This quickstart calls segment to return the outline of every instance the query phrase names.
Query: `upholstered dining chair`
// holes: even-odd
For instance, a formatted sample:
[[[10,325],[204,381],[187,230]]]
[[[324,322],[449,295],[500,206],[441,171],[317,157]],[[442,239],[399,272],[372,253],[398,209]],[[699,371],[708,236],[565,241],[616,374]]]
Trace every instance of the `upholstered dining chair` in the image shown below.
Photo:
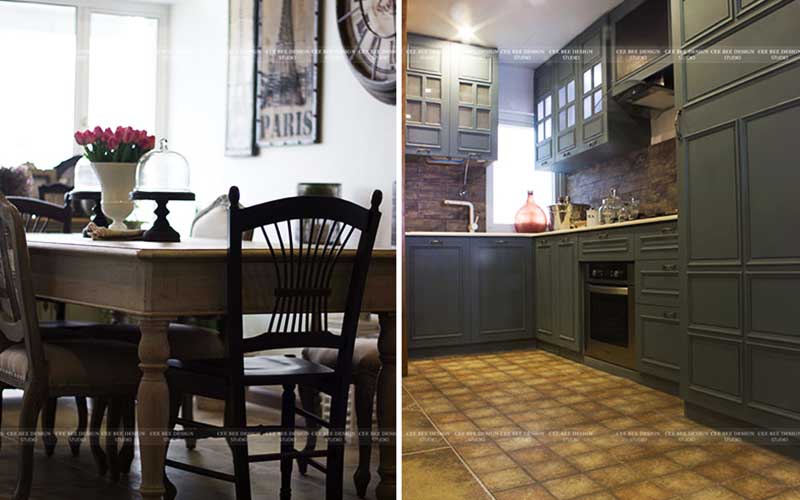
[[[169,360],[167,374],[171,402],[170,421],[198,438],[225,437],[233,455],[234,475],[227,474],[167,459],[167,466],[235,483],[236,500],[251,500],[249,463],[280,460],[281,479],[280,499],[287,500],[291,497],[291,474],[294,460],[301,457],[326,474],[326,499],[342,498],[345,424],[354,345],[366,280],[380,217],[381,191],[374,191],[369,210],[339,198],[307,196],[283,199],[239,209],[239,188],[230,189],[229,240],[226,279],[227,310],[225,336],[226,358],[190,361]],[[257,229],[265,240],[263,250],[272,262],[264,267],[277,280],[263,291],[264,297],[271,297],[274,306],[264,333],[250,338],[243,337],[243,255],[242,234]],[[344,249],[353,237],[358,232],[358,245],[349,275],[343,276],[348,290],[341,336],[328,332],[328,303],[333,275]],[[282,385],[281,425],[247,426],[245,392],[248,386]],[[222,427],[177,418],[182,395],[188,393],[225,401],[225,416]],[[310,418],[331,430],[325,450],[306,452],[294,448],[295,414]],[[314,387],[333,396],[328,420],[296,406],[295,389],[300,384]],[[278,349],[298,349],[308,347],[330,348],[338,351],[338,361],[333,369],[298,357],[270,355],[246,356],[250,353]],[[247,435],[279,432],[281,438],[280,453],[249,455]],[[165,487],[171,499],[177,492],[165,474]],[[300,241],[294,244],[293,227],[300,227]],[[314,459],[326,457],[325,465]]]
[[[19,424],[20,456],[14,500],[25,500],[29,497],[33,475],[33,455],[38,417],[41,408],[49,399],[64,396],[98,397],[131,399],[137,390],[140,377],[136,348],[123,343],[71,337],[66,335],[51,341],[43,338],[39,326],[23,219],[19,212],[4,196],[0,195],[0,382],[6,387],[22,389],[24,393]]]

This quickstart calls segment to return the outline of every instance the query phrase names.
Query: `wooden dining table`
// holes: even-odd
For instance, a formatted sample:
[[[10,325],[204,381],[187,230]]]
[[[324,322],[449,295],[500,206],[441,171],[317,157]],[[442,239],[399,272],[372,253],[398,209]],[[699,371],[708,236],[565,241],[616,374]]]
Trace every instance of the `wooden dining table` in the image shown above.
[[[163,498],[164,436],[168,423],[169,398],[165,372],[169,355],[167,332],[169,323],[186,316],[217,316],[225,313],[225,270],[227,255],[227,242],[223,240],[191,239],[178,243],[160,243],[137,241],[94,241],[77,234],[28,234],[28,243],[35,291],[38,298],[121,312],[136,320],[142,330],[138,351],[142,376],[138,394],[137,417],[141,465],[141,495],[145,500]],[[361,311],[378,314],[380,326],[378,346],[382,367],[378,378],[377,407],[379,454],[377,497],[381,500],[395,498],[396,318],[396,279],[395,250],[375,249],[371,264]],[[243,299],[245,314],[269,314],[273,309],[274,277],[268,248],[256,242],[245,242],[243,249]],[[346,286],[355,252],[346,250],[337,265],[332,282],[331,311],[342,311],[346,298]]]

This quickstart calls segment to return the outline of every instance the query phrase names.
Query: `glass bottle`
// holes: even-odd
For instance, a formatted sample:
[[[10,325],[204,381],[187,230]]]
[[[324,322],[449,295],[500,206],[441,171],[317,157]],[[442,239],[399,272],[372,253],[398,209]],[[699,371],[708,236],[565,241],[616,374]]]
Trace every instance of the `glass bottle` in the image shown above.
[[[548,226],[548,220],[545,213],[536,203],[533,195],[533,191],[528,191],[526,204],[518,211],[515,217],[515,229],[517,233],[540,233],[546,231]]]

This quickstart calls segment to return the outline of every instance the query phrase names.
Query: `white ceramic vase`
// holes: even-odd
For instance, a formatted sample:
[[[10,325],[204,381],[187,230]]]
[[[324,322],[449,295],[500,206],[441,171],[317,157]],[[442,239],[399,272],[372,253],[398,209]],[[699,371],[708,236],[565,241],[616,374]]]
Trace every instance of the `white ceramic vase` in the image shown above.
[[[110,229],[115,230],[126,230],[127,226],[123,222],[132,212],[134,208],[134,203],[129,197],[135,186],[135,178],[137,163],[93,163],[91,163],[100,181],[101,187],[101,206],[104,213],[113,220]]]

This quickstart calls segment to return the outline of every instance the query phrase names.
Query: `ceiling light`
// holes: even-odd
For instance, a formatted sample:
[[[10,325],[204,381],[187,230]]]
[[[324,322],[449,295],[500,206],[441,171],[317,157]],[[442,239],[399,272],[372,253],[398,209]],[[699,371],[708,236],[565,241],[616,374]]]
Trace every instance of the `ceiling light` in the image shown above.
[[[458,27],[457,36],[460,40],[466,42],[474,38],[476,30],[474,26],[463,25]]]

